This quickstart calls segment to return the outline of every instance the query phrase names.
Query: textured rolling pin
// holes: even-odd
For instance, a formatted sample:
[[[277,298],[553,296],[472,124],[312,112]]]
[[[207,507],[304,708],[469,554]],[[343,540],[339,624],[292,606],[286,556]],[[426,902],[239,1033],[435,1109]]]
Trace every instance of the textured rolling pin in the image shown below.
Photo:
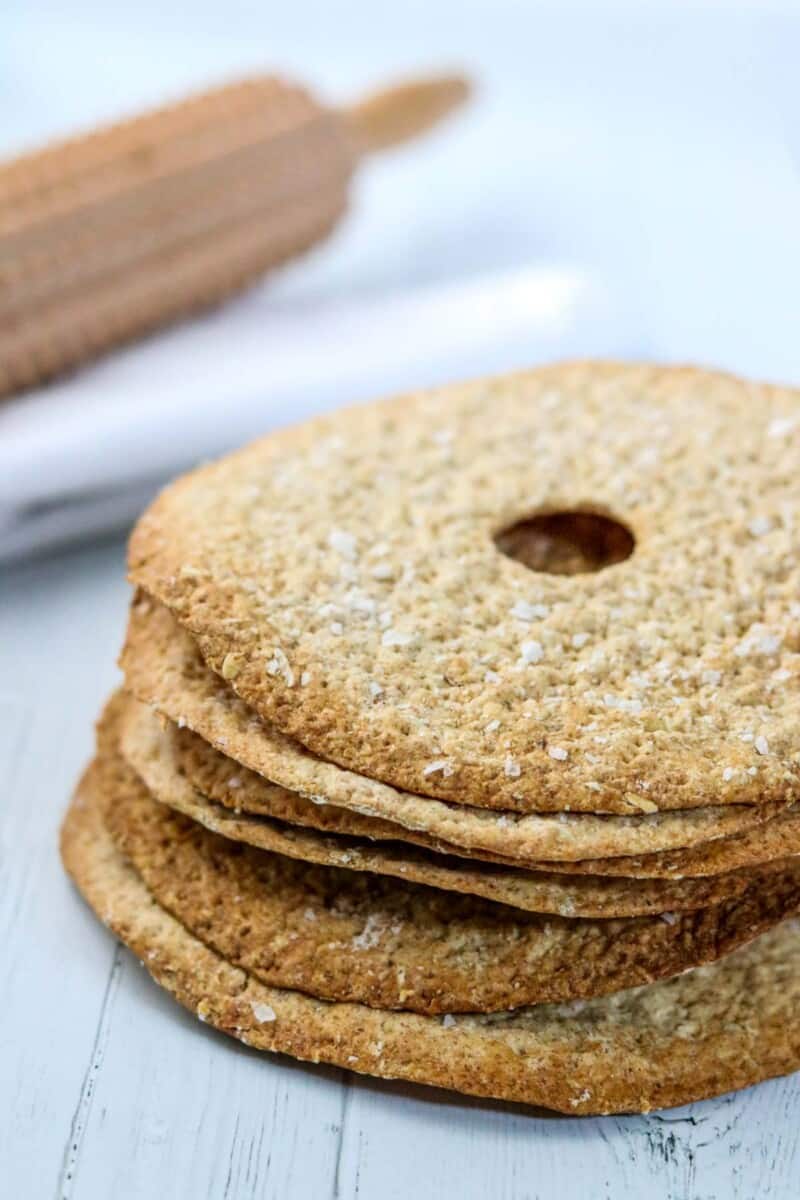
[[[383,91],[346,110],[326,109],[302,88],[271,77],[240,82],[0,165],[0,396],[33,385],[129,339],[216,302],[324,238],[345,211],[349,179],[361,157],[421,133],[466,97],[468,86],[459,76],[416,81]]]

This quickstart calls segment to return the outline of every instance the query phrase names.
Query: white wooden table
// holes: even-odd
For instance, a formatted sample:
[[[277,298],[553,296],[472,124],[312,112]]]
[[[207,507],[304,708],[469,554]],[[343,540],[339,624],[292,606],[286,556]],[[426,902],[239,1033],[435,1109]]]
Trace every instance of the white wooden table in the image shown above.
[[[456,1197],[462,1200],[590,1200],[646,1197],[650,1200],[795,1200],[800,1192],[800,1076],[681,1110],[638,1118],[562,1118],[409,1086],[369,1081],[345,1072],[257,1054],[192,1019],[152,983],[137,961],[92,916],[62,873],[57,852],[58,826],[70,789],[91,748],[91,723],[117,675],[114,662],[123,629],[127,598],[121,542],[11,569],[0,575],[0,947],[0,1195],[12,1200],[45,1197],[85,1200],[169,1200],[173,1197],[399,1200]]]

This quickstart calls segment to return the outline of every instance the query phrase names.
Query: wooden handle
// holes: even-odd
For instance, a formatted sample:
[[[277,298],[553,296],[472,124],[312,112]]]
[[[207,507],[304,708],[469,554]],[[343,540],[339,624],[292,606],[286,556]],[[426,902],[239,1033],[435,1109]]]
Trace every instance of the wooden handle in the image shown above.
[[[356,104],[344,110],[343,114],[354,135],[359,151],[366,155],[398,144],[415,137],[437,123],[452,110],[462,104],[470,94],[470,83],[464,76],[453,75],[407,81],[372,94]]]

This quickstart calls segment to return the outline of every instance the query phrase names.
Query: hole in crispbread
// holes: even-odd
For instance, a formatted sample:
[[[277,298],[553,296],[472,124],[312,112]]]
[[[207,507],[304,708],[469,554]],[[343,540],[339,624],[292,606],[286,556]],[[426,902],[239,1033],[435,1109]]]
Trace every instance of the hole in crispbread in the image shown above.
[[[588,510],[569,510],[544,513],[525,518],[495,534],[495,544],[502,553],[534,571],[564,575],[594,572],[623,561],[632,555],[636,542],[630,530],[621,522],[610,516]]]

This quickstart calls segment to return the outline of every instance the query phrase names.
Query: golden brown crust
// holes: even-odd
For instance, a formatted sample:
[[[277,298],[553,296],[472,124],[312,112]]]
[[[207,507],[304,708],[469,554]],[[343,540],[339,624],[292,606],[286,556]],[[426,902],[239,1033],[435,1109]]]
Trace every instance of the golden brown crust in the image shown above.
[[[797,731],[800,726],[800,571],[789,514],[800,504],[798,393],[700,370],[578,363],[447,388],[330,415],[269,437],[170,486],[140,521],[130,543],[131,578],[168,605],[196,638],[206,660],[256,712],[322,756],[406,790],[485,808],[625,812],[790,800],[800,795]],[[499,552],[492,536],[531,513],[588,508],[622,519],[637,540],[633,556],[600,572],[569,576],[532,572]]]
[[[647,853],[702,843],[729,835],[771,818],[780,810],[780,805],[735,805],[632,816],[607,816],[588,813],[534,814],[501,813],[462,806],[404,792],[320,759],[255,715],[204,662],[193,641],[164,607],[141,595],[134,600],[121,661],[129,690],[180,726],[187,726],[221,751],[262,776],[316,802],[329,803],[425,833],[452,846],[461,846],[538,867],[546,860],[553,863]]]
[[[156,980],[201,1019],[259,1049],[284,1052],[309,1061],[331,1063],[357,1072],[436,1085],[483,1096],[547,1106],[572,1114],[642,1111],[683,1104],[738,1088],[800,1068],[800,1036],[795,1018],[800,998],[800,971],[796,923],[789,922],[720,962],[662,983],[574,1006],[549,1005],[491,1017],[458,1017],[447,1020],[406,1013],[391,1013],[354,1004],[328,1003],[262,984],[209,949],[155,903],[135,871],[119,856],[104,825],[97,768],[91,768],[82,780],[62,829],[62,854],[67,869],[98,916],[133,950]]]
[[[537,872],[484,860],[465,862],[454,849],[417,834],[414,846],[397,839],[407,832],[383,822],[383,841],[374,842],[372,833],[353,833],[360,824],[370,830],[370,819],[338,809],[310,804],[302,811],[303,799],[256,777],[263,802],[243,811],[236,808],[233,799],[243,795],[245,769],[222,757],[228,779],[242,786],[220,790],[228,802],[226,807],[207,797],[196,779],[182,767],[178,744],[184,731],[163,723],[146,707],[128,698],[121,713],[119,750],[155,798],[224,837],[308,862],[385,875],[446,890],[473,895],[527,911],[577,917],[607,918],[694,910],[742,894],[753,880],[753,872],[741,871],[699,880],[633,880]],[[314,819],[326,821],[321,830],[315,827]],[[296,820],[298,807],[302,810],[299,829]],[[342,821],[327,821],[338,813]],[[204,751],[195,746],[201,760]]]

